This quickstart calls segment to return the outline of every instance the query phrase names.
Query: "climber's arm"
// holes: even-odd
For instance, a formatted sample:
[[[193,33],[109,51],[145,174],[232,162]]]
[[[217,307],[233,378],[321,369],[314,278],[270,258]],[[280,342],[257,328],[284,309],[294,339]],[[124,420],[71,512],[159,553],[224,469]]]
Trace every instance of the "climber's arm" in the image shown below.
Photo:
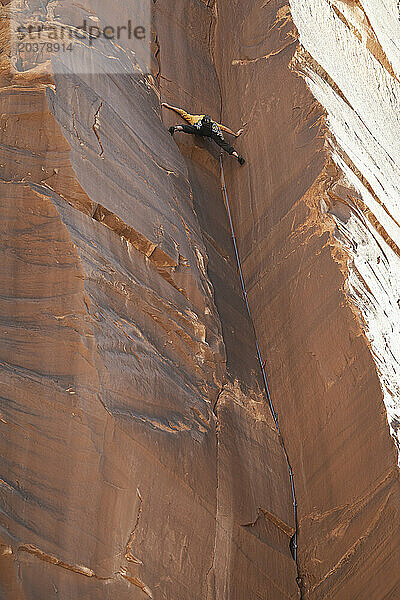
[[[181,116],[184,119],[188,121],[190,121],[190,117],[193,115],[191,115],[182,109],[168,104],[166,103],[162,103],[161,106],[163,106],[175,112]]]
[[[240,136],[241,134],[244,130],[244,128],[239,129],[237,132],[235,132],[229,128],[221,124],[218,124],[218,127],[223,131],[232,135],[236,137]]]

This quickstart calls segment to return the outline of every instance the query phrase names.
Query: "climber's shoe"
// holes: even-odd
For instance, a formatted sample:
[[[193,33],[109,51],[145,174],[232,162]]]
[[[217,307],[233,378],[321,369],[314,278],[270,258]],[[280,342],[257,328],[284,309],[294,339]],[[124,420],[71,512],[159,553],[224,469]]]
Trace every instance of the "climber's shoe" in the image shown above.
[[[169,133],[173,136],[175,132],[175,128],[176,127],[172,126],[170,127],[169,128]]]
[[[239,164],[242,165],[245,163],[245,159],[241,156],[239,154],[237,161],[238,159]]]

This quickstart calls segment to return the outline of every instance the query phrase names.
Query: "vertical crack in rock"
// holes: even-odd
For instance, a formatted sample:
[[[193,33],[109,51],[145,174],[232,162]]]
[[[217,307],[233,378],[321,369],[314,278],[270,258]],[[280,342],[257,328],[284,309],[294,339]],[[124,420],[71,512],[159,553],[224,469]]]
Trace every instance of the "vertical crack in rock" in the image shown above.
[[[84,143],[81,137],[80,137],[76,127],[76,117],[75,112],[72,112],[72,123],[73,129],[80,144],[83,145],[84,145]]]
[[[226,388],[226,384],[223,384],[216,397],[213,407],[213,412],[216,417],[217,417],[217,409],[218,403],[220,400],[220,399]]]
[[[136,564],[143,564],[143,562],[132,554],[132,548],[136,532],[139,525],[140,519],[142,513],[143,507],[143,499],[140,493],[139,489],[137,489],[137,496],[139,500],[139,506],[136,521],[133,529],[131,532],[126,546],[125,557],[128,562],[132,562]]]
[[[100,102],[100,104],[94,115],[94,118],[92,127],[98,142],[100,149],[100,151],[99,156],[102,158],[104,154],[104,150],[99,133],[98,131],[100,127],[99,118],[100,111],[103,105],[103,102]]]
[[[282,433],[279,424],[277,412],[275,410],[269,387],[268,378],[266,371],[266,360],[263,360],[260,350],[260,346],[251,308],[241,261],[232,217],[229,197],[226,185],[222,156],[220,157],[221,174],[221,192],[223,196],[232,237],[239,276],[241,284],[243,299],[251,325],[257,354],[257,358],[263,381],[265,393],[265,399],[268,404],[278,435],[287,466],[292,496],[295,530],[291,539],[291,543],[290,547],[293,559],[296,565],[297,575],[296,582],[298,586],[300,594],[300,600],[303,600],[303,587],[299,561],[298,556],[298,517],[296,492],[293,469]]]
[[[219,529],[222,525],[220,518],[220,459],[220,423],[217,410],[214,406],[215,424],[216,446],[216,484],[215,493],[216,503],[214,540],[211,560],[211,564],[206,573],[205,581],[207,592],[206,600],[214,600],[216,592],[215,589],[216,583],[215,570],[216,564],[215,564],[218,546],[218,533]],[[219,398],[221,396],[222,390],[218,396]]]
[[[154,48],[153,52],[154,60],[156,67],[154,75],[155,80],[159,88],[159,84],[162,76],[161,71],[160,46],[160,45],[156,30],[152,29],[153,42]],[[159,90],[158,88],[157,92],[159,95]]]

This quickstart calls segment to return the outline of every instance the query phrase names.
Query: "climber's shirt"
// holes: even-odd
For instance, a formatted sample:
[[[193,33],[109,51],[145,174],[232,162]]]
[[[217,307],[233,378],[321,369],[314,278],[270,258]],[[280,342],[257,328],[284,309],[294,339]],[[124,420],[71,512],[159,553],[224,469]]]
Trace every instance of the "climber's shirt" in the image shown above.
[[[205,115],[193,115],[187,112],[182,109],[176,109],[176,112],[191,125],[199,130],[199,134],[203,131],[208,134],[212,132],[223,138],[221,129],[222,130],[228,131],[224,126],[211,120],[209,131],[206,132],[207,127],[202,123],[202,120]]]

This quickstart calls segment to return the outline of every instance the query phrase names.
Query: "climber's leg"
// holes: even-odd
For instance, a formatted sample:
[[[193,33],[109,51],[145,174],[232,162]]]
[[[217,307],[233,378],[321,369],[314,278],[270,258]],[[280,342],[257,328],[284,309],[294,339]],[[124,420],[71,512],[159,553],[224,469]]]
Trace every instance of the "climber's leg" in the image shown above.
[[[234,147],[229,144],[224,138],[222,135],[214,134],[210,136],[219,146],[229,154],[232,155],[235,151]]]
[[[240,164],[242,165],[245,161],[243,157],[238,154],[234,147],[227,142],[222,135],[219,135],[215,133],[211,136],[214,141],[224,150],[229,154],[236,157]]]
[[[188,134],[198,134],[199,130],[195,127],[191,125],[179,125],[175,126],[172,126],[168,129],[172,136],[176,131],[181,131]]]

